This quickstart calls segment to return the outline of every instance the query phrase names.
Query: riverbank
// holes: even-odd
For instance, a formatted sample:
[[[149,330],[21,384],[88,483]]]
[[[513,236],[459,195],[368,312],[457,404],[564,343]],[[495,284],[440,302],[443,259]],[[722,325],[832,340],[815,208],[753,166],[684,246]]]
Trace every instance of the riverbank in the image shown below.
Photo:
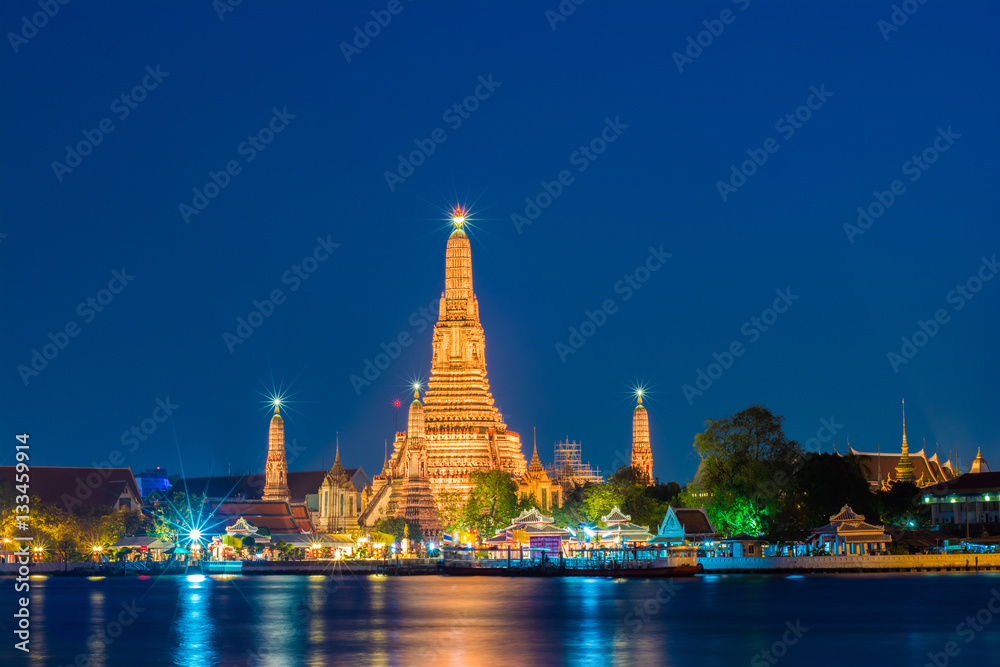
[[[260,575],[325,575],[329,574],[356,575],[415,576],[442,574],[440,559],[406,559],[274,561],[207,561],[194,564],[174,561],[167,563],[97,563],[87,562],[55,563],[35,563],[30,566],[31,574],[61,576],[130,576],[175,574],[182,575],[195,573],[251,576]],[[744,557],[706,557],[696,559],[705,574],[802,574],[873,573],[1000,572],[1000,553],[994,554],[947,554],[896,556]],[[14,577],[18,575],[18,564],[2,563],[0,567],[0,577]]]

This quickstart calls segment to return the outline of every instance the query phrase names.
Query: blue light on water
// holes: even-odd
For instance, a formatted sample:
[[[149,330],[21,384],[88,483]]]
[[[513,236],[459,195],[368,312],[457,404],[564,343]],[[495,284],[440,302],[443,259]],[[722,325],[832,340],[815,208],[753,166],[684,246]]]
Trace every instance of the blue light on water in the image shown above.
[[[200,574],[187,575],[187,581],[191,583],[200,583],[205,581],[205,575]]]

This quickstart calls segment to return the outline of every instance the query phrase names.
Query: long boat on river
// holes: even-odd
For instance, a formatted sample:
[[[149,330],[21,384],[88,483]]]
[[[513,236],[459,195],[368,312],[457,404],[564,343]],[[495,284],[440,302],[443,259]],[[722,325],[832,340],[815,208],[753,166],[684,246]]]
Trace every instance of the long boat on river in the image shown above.
[[[679,556],[659,557],[658,550],[638,547],[626,549],[591,549],[571,557],[559,556],[550,556],[541,549],[528,548],[499,552],[494,549],[449,550],[445,552],[441,568],[443,573],[455,576],[570,577],[652,578],[689,577],[700,573],[703,569],[693,556]]]

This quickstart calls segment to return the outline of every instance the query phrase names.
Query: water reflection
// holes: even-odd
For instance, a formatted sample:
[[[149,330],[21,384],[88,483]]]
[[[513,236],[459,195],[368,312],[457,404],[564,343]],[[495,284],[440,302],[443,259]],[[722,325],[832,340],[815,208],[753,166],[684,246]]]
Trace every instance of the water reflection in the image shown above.
[[[103,639],[107,623],[106,616],[106,597],[103,589],[92,589],[89,596],[90,612],[89,627],[90,631],[87,646],[89,653],[89,660],[88,664],[94,667],[102,667],[107,664],[107,646]],[[88,578],[93,581],[101,578]]]
[[[217,653],[213,645],[215,630],[215,623],[210,609],[213,581],[199,574],[188,576],[181,585],[176,618],[172,634],[176,637],[176,645],[173,652],[174,664],[189,667],[210,667],[217,663]]]

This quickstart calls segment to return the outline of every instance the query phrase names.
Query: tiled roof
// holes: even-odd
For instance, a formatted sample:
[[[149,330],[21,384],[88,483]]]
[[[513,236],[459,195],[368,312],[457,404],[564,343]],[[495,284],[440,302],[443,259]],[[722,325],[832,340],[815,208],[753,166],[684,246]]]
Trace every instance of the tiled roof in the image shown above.
[[[946,496],[951,494],[1000,492],[1000,472],[987,472],[983,473],[966,473],[949,482],[927,489],[930,495],[939,496]]]
[[[690,537],[700,535],[712,535],[716,532],[703,508],[675,508],[674,512],[679,522],[683,525],[686,537]]]
[[[846,503],[839,512],[833,516],[830,517],[830,523],[841,521],[863,521],[865,517],[862,515],[856,514]]]
[[[116,504],[127,487],[137,503],[141,502],[141,493],[130,468],[114,468],[106,469],[90,467],[30,466],[30,494],[39,496],[43,502],[56,504],[69,511],[78,506],[112,506]],[[15,481],[16,470],[14,466],[0,466],[0,480]]]
[[[600,518],[606,524],[611,524],[615,523],[626,522],[631,519],[630,515],[623,514],[617,505],[608,513],[608,514]]]
[[[241,517],[258,527],[266,527],[272,533],[296,533],[303,530],[312,531],[311,523],[308,518],[296,518],[293,507],[284,502],[241,500],[231,500],[222,502],[208,501],[206,509],[210,514],[207,530],[215,534],[221,534],[225,526],[231,524]]]
[[[265,481],[265,474],[251,474],[236,476],[224,476],[189,478],[178,480],[167,493],[168,498],[177,493],[204,494],[207,498],[237,498],[257,500],[262,497]],[[291,502],[304,502],[307,495],[317,493],[325,478],[328,471],[327,470],[307,471],[289,472],[287,477]],[[361,468],[345,469],[349,478],[354,478]],[[368,478],[362,470],[362,481]]]
[[[868,459],[860,462],[862,466],[867,472],[867,479],[873,483],[898,478],[897,469],[902,453],[882,452],[862,452],[849,447],[848,453],[860,457],[864,457]],[[941,465],[936,454],[928,458],[922,448],[919,452],[909,453],[909,458],[914,467],[913,474],[915,480],[923,479],[924,484],[946,481],[952,477],[950,460]]]

